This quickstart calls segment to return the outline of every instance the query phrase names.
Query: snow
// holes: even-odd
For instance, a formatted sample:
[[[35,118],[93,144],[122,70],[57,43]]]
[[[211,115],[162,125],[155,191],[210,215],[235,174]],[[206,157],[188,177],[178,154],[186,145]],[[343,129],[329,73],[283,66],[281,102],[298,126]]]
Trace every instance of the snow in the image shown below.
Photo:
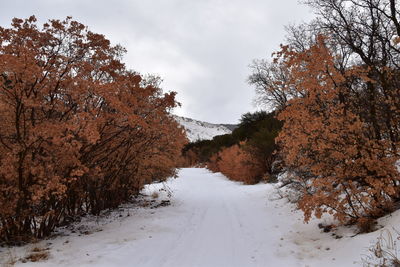
[[[184,117],[174,116],[176,120],[186,131],[187,136],[189,141],[193,142],[199,140],[211,140],[214,136],[228,134],[233,132],[225,126],[220,124],[215,124],[199,121]]]
[[[276,190],[272,184],[245,185],[230,181],[221,174],[214,174],[205,169],[190,168],[180,170],[178,179],[169,179],[166,184],[155,184],[147,186],[143,191],[148,197],[138,200],[136,204],[127,204],[106,216],[85,218],[73,227],[75,233],[61,228],[63,235],[22,247],[0,248],[0,265],[11,258],[18,259],[23,257],[34,247],[49,248],[49,260],[32,263],[17,262],[15,266],[101,266],[180,267],[193,266],[210,267],[277,266],[362,266],[362,257],[369,254],[368,249],[375,241],[382,231],[356,235],[353,228],[340,228],[334,233],[325,233],[317,227],[319,223],[328,223],[329,219],[313,220],[308,224],[303,223],[301,212],[295,210],[294,206],[283,199],[276,198]],[[400,220],[400,213],[396,212],[378,221],[390,231]],[[162,201],[170,200],[171,205],[166,206],[160,205]],[[160,195],[154,201],[151,197],[155,191]],[[172,197],[167,196],[171,189]]]

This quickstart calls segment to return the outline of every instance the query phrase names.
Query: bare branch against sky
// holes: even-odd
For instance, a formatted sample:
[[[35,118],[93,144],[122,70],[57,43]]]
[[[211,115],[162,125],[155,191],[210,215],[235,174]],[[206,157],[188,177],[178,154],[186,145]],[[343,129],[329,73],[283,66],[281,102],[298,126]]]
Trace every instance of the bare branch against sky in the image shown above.
[[[92,31],[103,34],[115,44],[121,44],[129,50],[124,59],[128,67],[144,74],[150,73],[159,75],[164,79],[163,89],[178,91],[178,99],[182,104],[182,108],[176,110],[176,114],[211,122],[236,123],[242,113],[254,110],[252,103],[254,89],[245,82],[249,73],[248,66],[254,58],[268,58],[273,51],[277,50],[284,39],[284,25],[310,20],[312,15],[308,7],[298,4],[296,0],[205,0],[199,1],[191,0],[151,0],[147,1],[131,0],[30,0],[14,0],[2,5],[0,12],[0,26],[8,27],[13,17],[26,18],[34,14],[42,23],[49,19],[63,19],[68,15],[88,26]]]

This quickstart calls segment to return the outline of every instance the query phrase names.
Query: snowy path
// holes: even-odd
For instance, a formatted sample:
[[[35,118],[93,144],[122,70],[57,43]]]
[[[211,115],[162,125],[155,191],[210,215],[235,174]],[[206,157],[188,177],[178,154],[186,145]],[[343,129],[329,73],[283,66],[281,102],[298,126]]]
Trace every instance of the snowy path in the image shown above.
[[[269,242],[272,246],[280,238],[278,228],[281,222],[268,219],[268,215],[265,211],[265,201],[264,196],[256,200],[251,193],[251,187],[241,186],[228,180],[220,175],[212,174],[205,170],[186,170],[181,173],[182,180],[174,187],[175,196],[181,203],[178,216],[174,218],[176,226],[173,237],[162,240],[163,244],[157,252],[153,251],[146,257],[147,250],[139,250],[143,260],[137,266],[253,266],[263,266],[274,257],[274,252],[269,249],[265,250]]]
[[[100,231],[85,235],[72,234],[39,243],[50,248],[50,259],[44,262],[19,264],[23,266],[121,266],[156,267],[199,267],[296,266],[359,266],[363,245],[368,246],[363,238],[354,244],[353,239],[334,239],[330,234],[322,233],[316,226],[316,222],[304,226],[299,212],[291,212],[291,206],[283,200],[271,201],[268,196],[272,193],[272,185],[264,184],[248,186],[230,181],[220,174],[213,174],[204,169],[182,169],[179,174],[179,178],[170,180],[167,185],[174,191],[170,206],[153,209],[148,208],[130,209],[130,216],[126,218],[126,209],[122,213],[120,219],[101,225],[94,224]],[[21,255],[21,248],[17,248],[8,253],[15,257]],[[160,185],[152,185],[147,188],[147,192],[158,191]],[[6,253],[0,251],[0,256]],[[25,247],[25,252],[30,249]]]

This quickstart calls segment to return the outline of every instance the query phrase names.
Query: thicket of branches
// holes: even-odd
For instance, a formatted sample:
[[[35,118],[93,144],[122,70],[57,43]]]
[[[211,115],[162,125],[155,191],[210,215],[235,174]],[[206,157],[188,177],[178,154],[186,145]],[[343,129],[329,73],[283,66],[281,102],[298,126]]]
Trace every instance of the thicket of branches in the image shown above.
[[[175,167],[185,140],[184,134],[168,112],[177,105],[174,92],[164,94],[153,79],[144,79],[137,73],[127,70],[121,60],[125,50],[119,46],[114,46],[102,35],[91,32],[83,25],[68,18],[64,21],[52,20],[38,28],[35,16],[25,20],[14,19],[11,28],[0,28],[0,233],[0,241],[11,242],[49,235],[54,228],[74,216],[86,213],[98,214],[102,210],[115,207],[140,191],[144,184],[167,178],[175,173]]]
[[[324,213],[332,213],[341,223],[357,223],[361,225],[392,210],[399,199],[400,188],[399,184],[400,176],[394,164],[400,159],[399,149],[400,143],[400,40],[399,5],[393,0],[312,0],[306,2],[316,10],[317,18],[309,24],[288,27],[287,45],[282,46],[271,63],[265,60],[255,61],[249,81],[256,86],[260,101],[279,110],[278,118],[285,123],[278,139],[287,170],[291,172],[291,185],[301,193],[298,204],[305,214],[305,219],[309,220],[313,214],[319,217]]]

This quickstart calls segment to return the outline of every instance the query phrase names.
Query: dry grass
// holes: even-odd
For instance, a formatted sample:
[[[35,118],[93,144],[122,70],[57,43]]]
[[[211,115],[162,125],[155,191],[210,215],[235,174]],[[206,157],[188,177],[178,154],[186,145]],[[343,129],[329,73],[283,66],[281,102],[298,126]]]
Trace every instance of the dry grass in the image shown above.
[[[36,252],[36,253],[44,251],[44,249],[38,247],[34,247],[31,251],[32,252]]]
[[[7,254],[7,258],[4,262],[0,260],[0,265],[6,267],[11,267],[15,265],[18,260],[16,256],[15,256],[11,250],[8,250]]]
[[[400,267],[400,259],[398,254],[399,250],[397,246],[397,241],[400,237],[400,233],[394,230],[398,236],[397,238],[393,238],[392,233],[388,230],[383,230],[380,235],[377,239],[376,243],[369,249],[370,254],[363,258],[364,266],[385,267]]]
[[[49,253],[48,248],[46,248],[34,247],[30,252],[25,258],[20,261],[25,262],[33,262],[44,261],[48,259],[49,257]]]
[[[157,199],[159,197],[159,193],[156,191],[154,191],[151,196],[153,199]]]

